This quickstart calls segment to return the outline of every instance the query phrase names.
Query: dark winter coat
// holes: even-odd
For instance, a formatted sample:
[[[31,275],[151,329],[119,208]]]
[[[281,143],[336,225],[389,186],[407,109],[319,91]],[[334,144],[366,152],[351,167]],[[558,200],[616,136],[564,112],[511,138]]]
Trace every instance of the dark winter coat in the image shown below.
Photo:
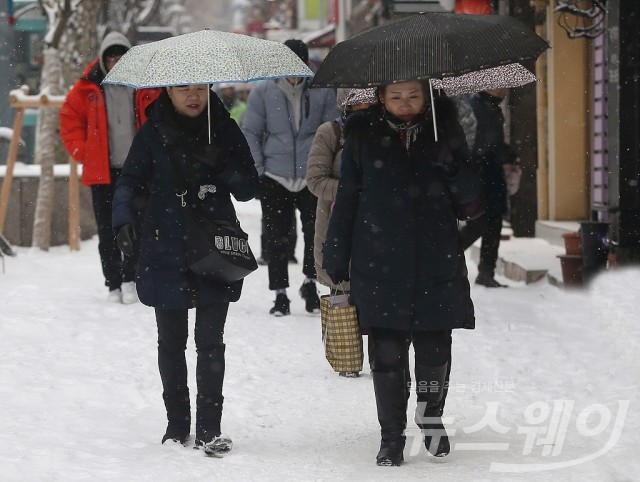
[[[407,152],[398,135],[382,117],[380,109],[374,108],[364,115],[354,114],[347,124],[341,174],[336,202],[329,226],[324,249],[324,268],[329,272],[348,269],[351,258],[351,299],[358,309],[360,323],[363,328],[379,327],[412,331],[425,331],[458,328],[474,328],[475,323],[464,255],[459,242],[457,218],[475,218],[483,212],[480,177],[469,165],[467,148],[463,132],[456,119],[455,108],[449,100],[442,98],[436,104],[440,142],[435,144],[430,115],[425,118],[422,130]],[[445,176],[439,167],[433,165],[437,157],[448,151],[459,168],[453,176]],[[359,143],[359,161],[354,153]]]
[[[487,205],[486,215],[492,217],[500,217],[508,211],[507,198],[507,190],[503,166],[504,163],[515,162],[516,155],[504,141],[504,117],[500,105],[502,99],[483,92],[471,96],[469,100],[477,122],[474,145],[472,151],[472,160],[479,167],[484,187],[484,193]]]
[[[211,93],[211,114],[212,144],[224,152],[223,162],[200,162],[193,157],[209,150],[206,122],[206,109],[196,121],[177,115],[167,94],[163,93],[147,111],[149,119],[136,135],[116,187],[113,209],[113,225],[116,232],[123,224],[135,223],[137,204],[141,194],[147,198],[139,234],[140,248],[136,284],[140,301],[149,306],[176,309],[207,305],[216,302],[238,301],[243,281],[226,284],[195,276],[187,270],[181,202],[176,193],[174,169],[168,154],[174,151],[188,184],[188,193],[184,199],[210,219],[235,222],[237,218],[230,194],[240,201],[251,200],[257,194],[258,180],[255,166],[245,139],[236,123],[232,120],[215,94]],[[216,185],[215,193],[207,192],[202,202],[198,197],[199,185]]]

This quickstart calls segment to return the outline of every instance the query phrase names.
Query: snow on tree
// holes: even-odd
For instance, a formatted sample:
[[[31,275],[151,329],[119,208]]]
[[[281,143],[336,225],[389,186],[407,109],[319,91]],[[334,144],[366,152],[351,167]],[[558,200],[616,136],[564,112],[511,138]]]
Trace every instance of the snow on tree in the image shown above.
[[[136,28],[141,25],[145,25],[150,18],[159,10],[162,5],[162,0],[122,0],[108,2],[104,12],[105,18],[105,26],[108,31],[114,30],[122,33],[130,39],[135,38]]]
[[[67,26],[64,30],[60,45],[61,62],[65,65],[64,80],[65,92],[69,89],[81,75],[86,66],[96,57],[99,43],[98,30],[98,17],[104,0],[83,0],[68,21]]]
[[[60,140],[58,135],[59,119],[59,108],[41,108],[36,132],[35,149],[35,162],[41,166],[41,171],[34,217],[32,246],[37,247],[45,251],[49,250],[51,239],[51,224],[54,196],[54,166],[56,159],[56,153]],[[60,43],[69,19],[73,13],[84,0],[40,0],[40,4],[46,14],[48,21],[48,30],[43,40],[43,67],[41,77],[41,93],[54,96],[63,95],[65,91],[63,83],[62,65],[59,52]]]

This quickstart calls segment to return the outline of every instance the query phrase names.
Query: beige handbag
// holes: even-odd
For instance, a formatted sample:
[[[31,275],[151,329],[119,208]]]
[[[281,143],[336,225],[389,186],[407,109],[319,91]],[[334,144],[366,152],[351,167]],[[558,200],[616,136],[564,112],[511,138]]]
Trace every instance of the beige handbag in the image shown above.
[[[331,294],[321,296],[320,309],[321,307],[322,337],[325,349],[325,355],[327,360],[336,372],[361,372],[363,364],[363,344],[357,314],[356,307],[348,303],[348,293],[338,293],[333,290]]]

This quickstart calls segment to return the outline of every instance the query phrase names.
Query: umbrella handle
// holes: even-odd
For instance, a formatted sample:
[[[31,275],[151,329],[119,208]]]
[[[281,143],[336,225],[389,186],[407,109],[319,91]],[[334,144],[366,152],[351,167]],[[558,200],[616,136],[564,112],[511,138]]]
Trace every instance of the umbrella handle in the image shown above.
[[[432,115],[434,134],[435,141],[438,142],[438,137],[437,126],[435,108],[433,92],[432,79],[429,79],[429,86],[430,96],[432,111]]]
[[[207,93],[208,91],[207,100],[207,113],[208,135],[208,140],[209,146],[211,143],[211,128],[210,107],[210,97],[212,85],[211,87],[208,83],[207,86]]]

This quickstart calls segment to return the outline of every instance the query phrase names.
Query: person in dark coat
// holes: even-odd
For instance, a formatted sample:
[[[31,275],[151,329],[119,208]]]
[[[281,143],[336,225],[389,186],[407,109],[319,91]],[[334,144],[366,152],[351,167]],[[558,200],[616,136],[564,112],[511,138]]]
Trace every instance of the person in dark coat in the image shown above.
[[[375,349],[374,388],[382,439],[377,465],[399,465],[403,461],[408,393],[405,370],[410,342],[414,345],[417,394],[416,424],[422,429],[428,451],[438,457],[449,453],[449,442],[441,420],[446,396],[451,360],[451,330],[455,328],[474,329],[475,322],[465,261],[457,228],[457,219],[471,219],[480,215],[484,207],[479,176],[468,164],[468,148],[452,102],[444,97],[437,99],[436,108],[439,141],[435,142],[428,84],[412,81],[384,86],[377,90],[381,104],[370,108],[364,114],[354,113],[347,122],[340,181],[324,247],[323,267],[334,284],[351,279],[351,302],[356,306],[361,328],[372,333]]]
[[[476,284],[491,288],[505,287],[494,278],[500,242],[503,215],[508,212],[507,197],[507,188],[503,165],[509,163],[514,164],[518,162],[517,155],[504,141],[504,118],[500,105],[507,91],[505,88],[473,94],[469,99],[476,121],[475,139],[472,151],[472,160],[479,168],[483,183],[487,207],[484,215],[477,219],[469,221],[461,229],[461,237],[464,250],[468,249],[476,240],[482,237],[478,275],[475,280]]]
[[[239,201],[248,201],[257,194],[258,178],[253,159],[243,134],[214,93],[205,85],[167,87],[147,111],[149,119],[135,136],[115,191],[113,213],[113,224],[119,245],[124,252],[132,248],[134,238],[139,238],[140,249],[136,283],[140,302],[155,308],[158,331],[158,361],[168,422],[167,430],[161,442],[172,440],[185,444],[190,434],[191,416],[185,352],[188,335],[188,309],[195,308],[195,341],[197,352],[196,447],[204,447],[206,453],[218,453],[230,450],[231,440],[221,434],[222,392],[225,364],[223,334],[229,303],[237,301],[241,295],[242,281],[223,283],[195,275],[187,269],[181,201],[185,201],[206,218],[234,223],[238,222],[231,195]],[[183,172],[187,187],[186,193],[177,193],[172,157]],[[145,204],[140,233],[135,230],[135,213],[141,203]],[[207,95],[210,95],[211,142],[207,125]]]

